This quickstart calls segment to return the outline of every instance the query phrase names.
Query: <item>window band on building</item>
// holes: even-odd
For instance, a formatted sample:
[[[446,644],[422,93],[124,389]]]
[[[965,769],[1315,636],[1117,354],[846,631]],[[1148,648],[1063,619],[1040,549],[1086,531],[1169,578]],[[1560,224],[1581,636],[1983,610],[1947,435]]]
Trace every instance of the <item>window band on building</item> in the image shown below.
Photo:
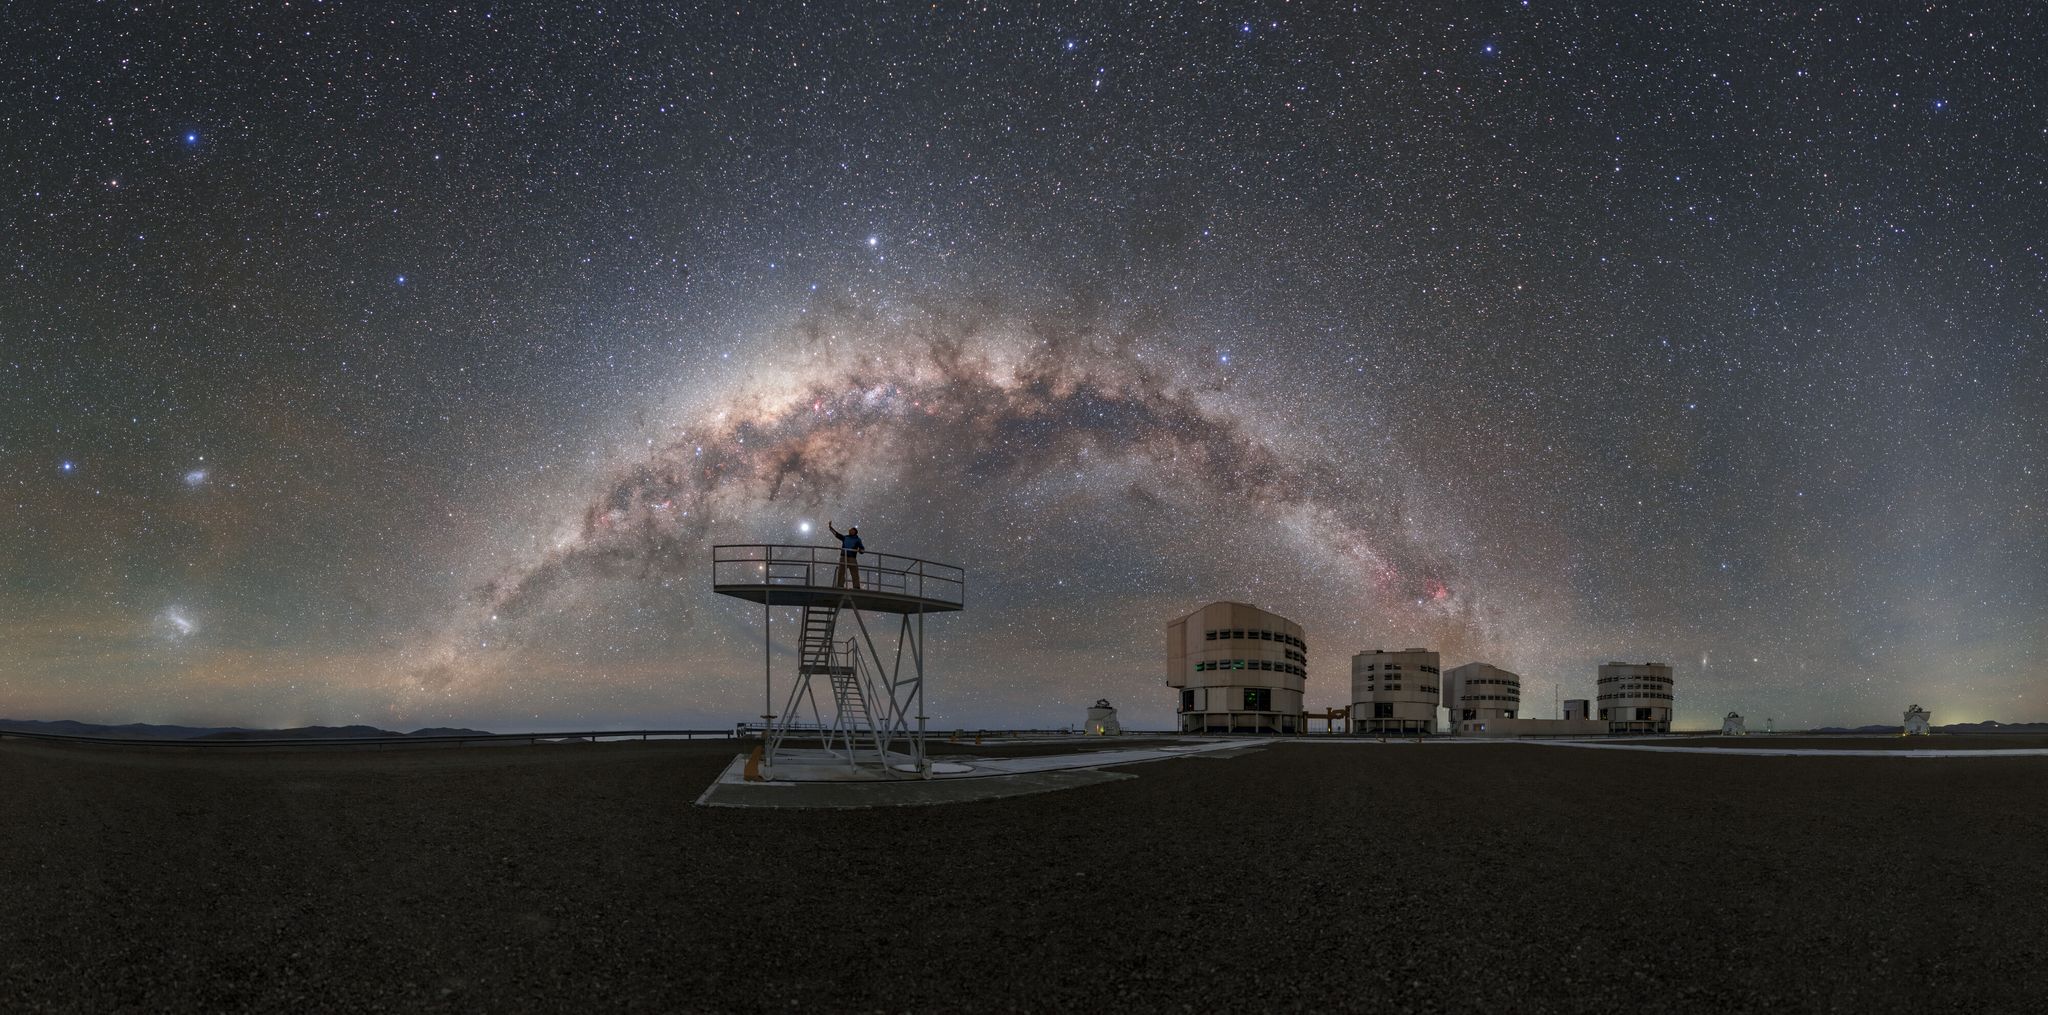
[[[1179,689],[1179,728],[1186,733],[1295,733],[1303,727],[1303,691],[1306,680],[1307,646],[1300,627],[1285,618],[1243,603],[1215,602],[1168,623],[1168,685]]]

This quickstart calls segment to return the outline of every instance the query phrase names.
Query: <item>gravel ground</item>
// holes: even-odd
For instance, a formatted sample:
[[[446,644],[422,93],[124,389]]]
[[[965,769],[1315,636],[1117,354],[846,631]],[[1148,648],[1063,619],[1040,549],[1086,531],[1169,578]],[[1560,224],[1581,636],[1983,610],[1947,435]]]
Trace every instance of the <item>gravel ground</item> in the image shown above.
[[[218,755],[6,742],[0,748],[0,1010],[760,1010],[1247,1010],[1333,1008],[1424,1011],[2039,1010],[2048,960],[2048,759],[1787,759],[1440,745],[1276,746],[1224,760],[1194,758],[1130,767],[1136,779],[1059,793],[925,809],[877,811],[732,811],[689,806],[732,754],[731,744],[644,743],[374,752],[311,749]]]
[[[1612,742],[1708,748],[1806,748],[1849,750],[1950,750],[2035,749],[2048,748],[2048,736],[2021,734],[1899,736],[1805,735],[1753,735],[1741,737],[1704,736],[1648,739],[1618,739]]]

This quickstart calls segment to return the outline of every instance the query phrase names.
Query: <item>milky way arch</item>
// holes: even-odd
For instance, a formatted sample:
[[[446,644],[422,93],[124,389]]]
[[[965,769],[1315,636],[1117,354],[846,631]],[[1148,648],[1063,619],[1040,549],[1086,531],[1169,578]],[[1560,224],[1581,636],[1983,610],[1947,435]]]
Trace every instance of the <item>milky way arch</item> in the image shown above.
[[[1275,442],[1227,407],[1230,397],[1174,365],[1187,362],[1120,334],[929,319],[910,324],[841,319],[796,330],[781,359],[798,367],[763,371],[671,429],[639,458],[608,471],[567,533],[539,555],[505,571],[478,590],[477,600],[504,641],[525,618],[548,612],[591,582],[700,576],[711,535],[755,530],[763,510],[810,511],[841,503],[863,483],[905,484],[953,498],[996,496],[1075,469],[1077,463],[1123,477],[1104,493],[1162,501],[1194,488],[1287,532],[1357,597],[1363,610],[1428,610],[1454,641],[1469,642],[1475,606],[1462,590],[1454,555],[1418,532],[1405,515],[1399,483],[1358,481],[1341,463],[1290,453],[1301,441]],[[441,686],[451,679],[447,656],[415,672],[421,684]]]
[[[1104,340],[1030,341],[1015,359],[976,343],[927,334],[908,357],[870,358],[836,369],[830,360],[769,392],[747,390],[693,428],[611,475],[585,508],[575,535],[539,560],[498,577],[483,592],[496,614],[517,617],[566,580],[600,577],[644,577],[699,571],[705,538],[717,522],[778,501],[813,510],[843,494],[854,478],[915,472],[920,487],[952,491],[1015,488],[1080,461],[1135,467],[1132,492],[1155,497],[1194,487],[1272,516],[1308,510],[1334,526],[1329,541],[1372,570],[1375,588],[1391,597],[1441,599],[1455,587],[1449,559],[1406,535],[1397,489],[1379,483],[1368,493],[1328,464],[1284,453],[1236,419],[1204,407],[1204,390],[1172,381],[1165,370],[1148,368],[1132,350]]]

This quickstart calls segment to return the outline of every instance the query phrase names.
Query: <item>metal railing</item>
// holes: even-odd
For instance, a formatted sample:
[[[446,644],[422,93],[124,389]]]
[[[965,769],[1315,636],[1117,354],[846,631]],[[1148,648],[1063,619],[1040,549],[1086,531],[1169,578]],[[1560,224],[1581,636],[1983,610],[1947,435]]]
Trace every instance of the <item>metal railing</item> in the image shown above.
[[[796,544],[728,544],[713,546],[713,586],[779,586],[825,588],[837,587],[841,555],[839,548]],[[964,603],[964,569],[959,566],[888,554],[864,552],[857,558],[861,590],[898,595],[961,607]]]
[[[741,734],[733,728],[710,730],[622,730],[414,736],[405,734],[365,737],[314,737],[268,738],[201,737],[190,738],[108,737],[77,734],[60,734],[0,729],[0,740],[12,738],[109,746],[228,748],[268,747],[366,747],[459,746],[494,744],[536,744],[546,742],[594,742],[605,740],[695,739],[699,738],[732,739]]]
[[[957,727],[932,729],[926,734],[936,741],[955,737],[1014,738],[1069,738],[1079,741],[1113,742],[1119,739],[1127,740],[1160,737],[1205,736],[1220,736],[1164,730],[1124,730],[1119,734],[1111,736],[1092,734],[1077,728],[992,728]],[[786,726],[792,739],[813,740],[830,730],[831,726],[811,723],[793,723]],[[740,738],[759,737],[764,725],[756,720],[736,724],[734,735]]]

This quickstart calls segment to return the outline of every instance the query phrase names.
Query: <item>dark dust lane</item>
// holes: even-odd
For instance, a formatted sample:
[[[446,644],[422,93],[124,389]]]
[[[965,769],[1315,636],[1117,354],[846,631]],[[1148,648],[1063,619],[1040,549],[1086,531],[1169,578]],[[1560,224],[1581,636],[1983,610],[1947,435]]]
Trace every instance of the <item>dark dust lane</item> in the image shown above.
[[[1228,760],[1192,759],[1130,767],[1134,780],[1046,795],[909,811],[721,811],[689,805],[732,754],[730,744],[637,743],[375,753],[304,750],[223,756],[56,747],[0,743],[1,1009],[533,1009],[1084,1010],[1373,1008],[1379,1010],[2022,1010],[2043,994],[2048,763],[2036,758],[1895,763],[1880,759],[1770,759],[1543,749],[1512,745],[1278,745]]]

